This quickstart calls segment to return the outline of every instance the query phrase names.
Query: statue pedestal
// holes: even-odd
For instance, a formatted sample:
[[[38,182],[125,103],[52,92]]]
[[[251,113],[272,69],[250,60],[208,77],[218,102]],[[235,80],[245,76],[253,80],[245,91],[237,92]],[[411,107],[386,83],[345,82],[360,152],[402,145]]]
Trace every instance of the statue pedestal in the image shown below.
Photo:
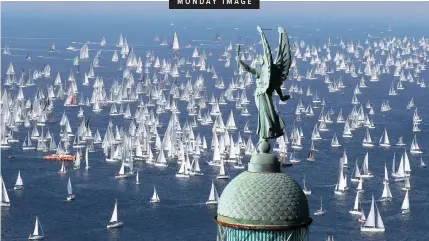
[[[260,152],[252,157],[249,162],[248,167],[248,172],[270,173],[280,173],[281,171],[281,164],[278,159],[277,156],[269,152],[271,148],[270,144],[266,141],[264,140],[259,143],[258,148]]]

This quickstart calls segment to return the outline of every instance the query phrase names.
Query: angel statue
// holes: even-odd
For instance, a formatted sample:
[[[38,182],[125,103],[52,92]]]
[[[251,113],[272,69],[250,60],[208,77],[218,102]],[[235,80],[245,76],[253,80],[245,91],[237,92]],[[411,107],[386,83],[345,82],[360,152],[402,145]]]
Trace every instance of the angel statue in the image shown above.
[[[277,55],[275,62],[273,60],[270,47],[262,29],[258,25],[257,29],[261,36],[261,41],[263,49],[263,54],[258,59],[259,64],[255,69],[249,66],[240,59],[240,45],[237,46],[237,54],[236,61],[248,72],[256,76],[257,80],[256,81],[255,100],[258,112],[257,132],[259,136],[259,144],[263,141],[268,141],[268,139],[275,139],[284,135],[284,130],[285,125],[283,120],[274,109],[272,98],[273,92],[276,91],[279,96],[281,101],[285,101],[290,99],[290,95],[283,95],[281,88],[283,81],[287,78],[291,64],[291,59],[289,41],[288,36],[284,28],[278,26],[279,38],[279,45]]]

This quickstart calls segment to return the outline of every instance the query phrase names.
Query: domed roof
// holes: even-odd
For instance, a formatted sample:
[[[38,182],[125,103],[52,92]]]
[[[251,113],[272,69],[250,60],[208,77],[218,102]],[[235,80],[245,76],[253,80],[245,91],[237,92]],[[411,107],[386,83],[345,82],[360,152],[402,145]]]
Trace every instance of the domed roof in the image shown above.
[[[309,215],[308,201],[300,186],[290,177],[287,174],[279,172],[253,172],[245,171],[232,180],[225,188],[219,200],[217,214],[218,212],[217,220],[224,223],[231,224],[237,224],[249,226],[270,226],[268,225],[289,227],[305,225],[306,226],[311,223],[311,219]]]

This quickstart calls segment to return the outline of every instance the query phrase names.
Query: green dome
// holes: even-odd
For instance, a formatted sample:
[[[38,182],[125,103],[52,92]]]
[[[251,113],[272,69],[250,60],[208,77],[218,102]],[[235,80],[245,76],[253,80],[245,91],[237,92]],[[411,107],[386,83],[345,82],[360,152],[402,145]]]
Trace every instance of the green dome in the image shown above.
[[[242,173],[232,180],[225,188],[219,200],[217,214],[217,221],[227,224],[234,224],[248,226],[280,226],[285,228],[289,228],[299,226],[307,226],[312,222],[309,214],[308,201],[299,184],[286,174],[280,172],[280,162],[270,154],[255,155],[250,162],[249,166],[249,170]],[[269,168],[265,167],[272,166]]]

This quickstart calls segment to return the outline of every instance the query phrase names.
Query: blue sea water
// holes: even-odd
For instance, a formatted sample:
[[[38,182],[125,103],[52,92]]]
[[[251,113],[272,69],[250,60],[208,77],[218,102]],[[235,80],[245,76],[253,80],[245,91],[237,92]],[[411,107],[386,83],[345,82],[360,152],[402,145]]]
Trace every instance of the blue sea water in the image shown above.
[[[104,155],[99,151],[89,155],[92,168],[89,172],[69,169],[64,178],[57,174],[61,163],[44,161],[40,152],[21,150],[21,144],[13,144],[11,149],[1,151],[2,174],[11,200],[11,207],[1,209],[1,240],[25,240],[34,228],[34,217],[38,216],[42,225],[46,240],[123,240],[183,240],[196,241],[215,240],[217,230],[213,218],[216,214],[216,208],[205,205],[213,180],[220,194],[229,181],[216,179],[218,168],[207,165],[210,155],[203,157],[200,163],[205,176],[183,180],[173,177],[178,168],[174,163],[164,169],[138,163],[141,185],[136,187],[134,179],[117,180],[113,177],[119,169],[119,164],[106,163]],[[369,32],[374,37],[406,36],[418,38],[429,35],[420,18],[399,19],[392,17],[370,19],[364,15],[351,18],[341,16],[337,18],[324,14],[285,15],[277,11],[272,14],[268,11],[261,15],[254,11],[242,11],[235,14],[210,11],[206,15],[190,11],[187,15],[172,11],[149,12],[140,2],[140,10],[118,11],[99,9],[94,2],[83,11],[79,11],[85,4],[55,11],[59,6],[52,7],[45,13],[42,7],[12,6],[2,3],[1,46],[8,44],[13,55],[1,57],[2,81],[9,62],[13,62],[15,71],[42,68],[46,63],[52,67],[51,77],[59,72],[64,82],[72,67],[72,59],[79,53],[65,50],[69,45],[82,47],[71,42],[99,42],[104,35],[108,42],[95,74],[103,77],[105,84],[109,87],[113,80],[123,75],[110,60],[119,34],[123,33],[138,56],[144,56],[148,50],[153,50],[156,56],[167,59],[172,53],[152,40],[157,35],[171,40],[173,33],[177,32],[182,46],[189,41],[194,46],[212,53],[208,60],[227,84],[233,76],[235,61],[228,70],[217,59],[231,40],[233,44],[240,38],[251,43],[260,40],[254,27],[258,24],[268,28],[277,24],[284,26],[293,39],[303,40],[310,45],[322,45],[330,38],[333,43],[338,43],[340,36],[346,42],[364,42]],[[302,162],[285,171],[300,183],[303,172],[307,177],[307,186],[314,192],[308,198],[311,214],[319,207],[320,196],[323,196],[326,215],[315,218],[310,228],[310,240],[323,240],[329,232],[336,240],[413,241],[428,240],[429,225],[425,221],[429,212],[427,181],[427,169],[418,168],[419,157],[410,156],[412,172],[410,199],[412,213],[404,217],[399,213],[404,193],[401,189],[402,183],[390,183],[394,200],[388,204],[378,204],[386,229],[384,234],[361,234],[357,220],[347,212],[352,208],[355,196],[354,183],[345,198],[335,198],[333,191],[338,174],[338,161],[346,147],[351,165],[357,157],[361,162],[366,152],[361,143],[366,130],[357,129],[352,140],[346,140],[341,137],[343,125],[329,124],[330,131],[322,134],[323,140],[316,143],[316,162],[310,163],[304,161],[311,143],[310,137],[320,109],[313,118],[304,117],[300,124],[305,134],[304,149],[296,154]],[[375,108],[374,121],[377,128],[370,131],[374,141],[378,139],[386,126],[393,144],[401,135],[409,147],[412,139],[412,111],[405,109],[407,101],[413,96],[423,122],[420,126],[423,132],[416,134],[426,161],[429,141],[425,134],[429,131],[427,99],[429,88],[423,89],[412,83],[404,83],[405,89],[396,96],[388,96],[388,87],[397,77],[383,75],[378,83],[367,82],[368,88],[358,97],[361,103],[371,102]],[[370,168],[375,177],[364,183],[364,211],[368,212],[372,193],[377,198],[381,195],[385,162],[390,170],[393,153],[403,153],[393,145],[389,150],[376,147],[369,150]],[[342,77],[346,87],[343,93],[329,93],[321,77],[316,80],[303,80],[300,84],[305,91],[308,85],[326,101],[328,109],[332,107],[336,115],[341,107],[346,114],[352,109],[351,99],[357,80],[337,71],[334,78]],[[116,125],[127,127],[129,122],[119,117],[109,117],[107,108],[95,115],[89,107],[84,107],[85,117],[91,119],[93,129],[98,128],[103,137],[109,119]],[[307,105],[312,97],[294,95],[294,99],[279,107],[279,112],[286,122],[288,134],[294,123],[294,110],[300,98]],[[59,120],[65,110],[74,129],[82,122],[77,117],[78,108],[63,108],[63,101],[55,101],[54,119]],[[234,109],[238,127],[242,129],[247,119],[254,130],[256,125],[256,108],[253,102],[252,89],[247,89],[247,95],[252,102],[249,106],[250,117],[244,118]],[[110,218],[115,199],[118,199],[119,217],[124,223],[124,228],[106,231],[106,225]],[[52,83],[53,79],[36,80],[37,87],[24,88],[25,97],[32,97],[37,89]],[[72,179],[76,200],[70,203],[64,201],[68,176]],[[207,93],[221,94],[208,73],[201,73],[206,78]],[[20,192],[12,189],[19,169],[26,188]],[[335,149],[330,147],[330,139],[336,131],[343,147]],[[199,126],[196,131],[205,136],[210,144],[212,128]],[[149,204],[154,185],[158,190],[161,204]],[[393,110],[382,115],[380,107],[383,100],[389,100]],[[234,102],[220,107],[225,121]],[[184,103],[180,102],[181,122],[188,120]],[[268,31],[267,35],[274,47],[277,43],[277,33]],[[48,126],[58,141],[59,123]],[[309,64],[299,62],[300,74],[304,76]],[[17,135],[22,142],[28,129],[21,127]],[[222,44],[213,44],[212,40],[218,32],[222,37]],[[53,41],[58,51],[52,55],[46,52]],[[79,85],[79,90],[89,97],[92,89]],[[99,46],[89,44],[90,56],[94,56]],[[181,50],[181,56],[190,56],[194,48]],[[227,167],[233,178],[242,171]],[[81,72],[88,70],[89,62],[81,62]],[[164,124],[169,120],[170,114],[160,116]],[[7,153],[14,153],[15,159],[7,159]],[[32,58],[31,63],[24,59],[28,53]],[[338,51],[337,47],[332,47],[332,57]],[[429,79],[425,70],[420,78]],[[83,76],[79,75],[76,82],[81,83]],[[387,32],[389,24],[394,31]],[[132,113],[137,109],[133,103]],[[158,130],[164,134],[165,127]],[[251,136],[256,144],[256,135]],[[245,163],[251,157],[245,156]],[[201,74],[196,72],[194,78]]]

